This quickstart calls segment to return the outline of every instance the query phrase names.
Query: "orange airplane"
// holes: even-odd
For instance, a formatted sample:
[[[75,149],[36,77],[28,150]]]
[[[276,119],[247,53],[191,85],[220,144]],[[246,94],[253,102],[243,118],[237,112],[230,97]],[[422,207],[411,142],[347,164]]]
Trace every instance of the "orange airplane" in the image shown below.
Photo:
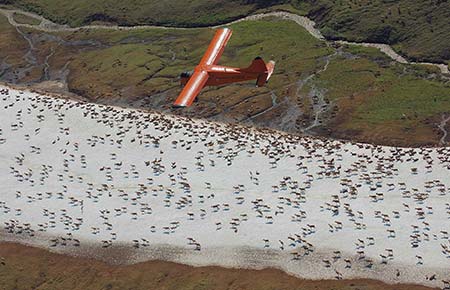
[[[247,68],[235,68],[217,65],[218,62],[232,33],[231,29],[227,28],[218,29],[205,54],[198,65],[194,69],[193,73],[182,73],[180,81],[185,86],[174,103],[173,107],[189,107],[196,98],[204,86],[214,86],[237,82],[252,80],[256,79],[256,85],[259,87],[265,85],[271,76],[274,70],[275,62],[271,61],[267,64],[259,57],[255,58],[251,65]]]

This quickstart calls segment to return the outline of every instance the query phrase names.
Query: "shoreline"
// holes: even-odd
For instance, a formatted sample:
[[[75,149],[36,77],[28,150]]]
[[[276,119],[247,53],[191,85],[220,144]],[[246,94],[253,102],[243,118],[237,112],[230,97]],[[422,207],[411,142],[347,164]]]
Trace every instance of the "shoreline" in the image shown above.
[[[127,110],[131,110],[153,114],[161,114],[176,118],[188,119],[203,122],[203,121],[228,126],[237,126],[243,128],[252,128],[258,131],[278,134],[283,135],[290,135],[302,138],[309,138],[324,141],[334,141],[342,143],[348,143],[353,145],[358,144],[373,146],[392,147],[405,149],[432,148],[447,148],[448,145],[439,143],[434,145],[426,144],[410,144],[406,145],[393,143],[373,143],[366,141],[360,140],[344,139],[304,133],[294,133],[272,128],[248,125],[242,124],[241,123],[225,122],[200,118],[183,116],[177,115],[170,112],[163,112],[148,108],[114,105],[110,105],[105,103],[100,103],[91,101],[82,96],[66,91],[60,91],[56,92],[52,89],[48,90],[41,87],[40,83],[36,84],[14,84],[2,82],[0,80],[0,86],[8,87],[12,89],[26,91],[60,99],[68,100],[102,106],[112,107]]]
[[[90,258],[74,257],[50,252],[44,249],[6,242],[0,242],[0,255],[4,264],[0,265],[0,269],[8,268],[2,275],[21,281],[24,275],[19,268],[28,270],[26,276],[33,275],[29,270],[44,263],[48,265],[40,270],[50,282],[54,276],[59,278],[57,283],[64,283],[65,279],[70,280],[70,276],[78,276],[89,268],[89,273],[94,274],[99,282],[104,284],[125,283],[128,287],[133,282],[139,285],[133,285],[135,289],[147,289],[152,286],[160,287],[165,285],[161,285],[159,279],[161,273],[170,281],[173,288],[173,281],[181,280],[179,289],[185,289],[187,277],[191,277],[200,283],[208,278],[214,279],[214,289],[229,289],[230,284],[245,283],[238,289],[263,289],[255,282],[264,279],[269,280],[263,282],[264,287],[271,286],[275,289],[298,289],[298,287],[309,287],[322,290],[333,288],[360,286],[366,289],[424,290],[433,288],[410,284],[385,284],[376,280],[361,279],[343,280],[306,280],[297,278],[276,269],[268,268],[259,270],[241,269],[233,269],[214,266],[202,267],[195,267],[164,261],[151,261],[130,265],[112,265]],[[132,278],[138,275],[143,275],[147,276],[155,276],[144,281]],[[64,265],[64,272],[60,273],[56,268],[60,265]],[[44,289],[46,285],[45,280],[39,282]],[[8,283],[8,279],[0,281],[0,285],[4,282]],[[26,259],[28,263],[24,264],[21,259]],[[253,282],[250,286],[247,282]],[[113,274],[114,280],[110,278]]]
[[[324,256],[320,256],[307,261],[302,260],[297,262],[307,264],[303,269],[310,270],[309,274],[300,273],[289,267],[289,258],[280,259],[281,252],[276,250],[263,250],[247,248],[232,248],[206,249],[201,251],[201,257],[199,252],[184,248],[165,245],[156,245],[141,249],[134,248],[130,245],[115,245],[107,249],[102,249],[102,247],[94,244],[84,243],[79,247],[49,247],[42,244],[49,241],[31,242],[25,239],[9,238],[0,231],[0,252],[2,246],[11,244],[16,246],[42,250],[52,254],[83,260],[93,260],[114,267],[138,266],[147,263],[170,263],[197,268],[206,268],[215,267],[227,270],[261,271],[265,270],[274,271],[279,271],[297,279],[315,282],[328,281],[355,281],[362,280],[374,282],[380,282],[389,286],[407,285],[427,287],[427,289],[436,289],[436,283],[432,282],[426,284],[411,280],[418,275],[413,272],[408,272],[409,266],[399,266],[394,270],[377,272],[370,276],[355,275],[343,278],[339,277],[334,273],[325,277],[317,272],[313,265],[319,263]],[[397,273],[401,273],[399,277],[408,276],[407,280],[396,277]],[[429,275],[436,274],[435,268]],[[427,273],[426,268],[421,274]]]

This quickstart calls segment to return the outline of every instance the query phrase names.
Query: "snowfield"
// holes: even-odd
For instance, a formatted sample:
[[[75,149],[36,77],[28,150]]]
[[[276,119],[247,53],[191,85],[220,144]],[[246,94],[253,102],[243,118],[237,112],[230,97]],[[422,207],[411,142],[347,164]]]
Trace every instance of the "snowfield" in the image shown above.
[[[415,283],[444,288],[449,286],[450,274],[450,148],[395,148],[315,139],[247,127],[228,125],[140,111],[71,101],[0,86],[0,222],[3,228],[0,239],[37,245],[61,252],[85,252],[95,256],[117,247],[130,248],[122,262],[135,262],[158,258],[195,265],[216,265],[253,268],[276,267],[299,277],[318,279],[372,278],[394,283],[400,282]]]

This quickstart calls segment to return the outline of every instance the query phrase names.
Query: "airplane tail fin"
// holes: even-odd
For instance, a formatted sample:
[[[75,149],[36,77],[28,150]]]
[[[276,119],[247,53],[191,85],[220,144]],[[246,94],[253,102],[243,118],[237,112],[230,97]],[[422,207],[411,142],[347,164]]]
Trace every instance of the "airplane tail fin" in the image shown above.
[[[242,69],[243,72],[256,73],[258,73],[257,84],[256,84],[258,87],[263,86],[266,84],[273,73],[275,67],[275,63],[274,61],[270,61],[270,62],[266,64],[261,57],[256,57],[248,68]]]
[[[266,71],[266,65],[262,58],[260,57],[256,57],[253,61],[250,66],[244,69],[242,69],[242,71],[252,73],[265,73]]]

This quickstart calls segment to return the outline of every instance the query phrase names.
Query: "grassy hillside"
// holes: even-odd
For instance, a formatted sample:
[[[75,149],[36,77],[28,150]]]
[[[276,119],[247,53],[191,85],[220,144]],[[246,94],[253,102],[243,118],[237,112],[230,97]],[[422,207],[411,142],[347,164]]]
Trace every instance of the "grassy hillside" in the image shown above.
[[[362,140],[387,144],[408,144],[409,139],[417,143],[426,144],[431,140],[435,139],[437,134],[436,126],[440,121],[442,115],[450,114],[450,84],[435,78],[429,78],[433,73],[435,69],[430,67],[398,64],[391,63],[387,57],[375,49],[351,46],[343,48],[343,54],[337,56],[331,61],[327,71],[320,74],[316,80],[317,84],[328,90],[326,95],[330,102],[335,104],[335,117],[326,127],[332,136],[343,138],[354,138]]]
[[[84,95],[101,98],[119,92],[125,95],[152,95],[160,93],[172,88],[177,89],[169,94],[173,98],[179,89],[178,76],[183,70],[192,70],[205,51],[205,46],[213,36],[214,30],[204,29],[184,31],[174,30],[152,30],[133,32],[121,32],[113,31],[96,32],[94,37],[108,46],[108,48],[84,52],[76,56],[75,60],[71,62],[70,67],[72,71],[69,77],[70,87]],[[267,60],[272,59],[278,61],[278,66],[270,85],[270,89],[281,91],[286,84],[295,83],[297,78],[302,74],[310,74],[319,68],[320,64],[315,60],[332,52],[324,43],[315,39],[305,31],[299,29],[295,23],[287,21],[254,21],[233,25],[234,33],[220,62],[227,65],[244,67],[249,65],[255,56],[260,56]],[[267,94],[266,99],[270,99],[269,89],[265,88],[256,90],[253,85],[233,85],[214,90],[214,94],[221,94],[232,88],[236,93],[232,96],[215,101],[220,106],[215,106],[217,111],[232,104],[234,98],[237,102],[250,91],[250,95],[259,91]],[[92,34],[77,33],[77,40],[92,38]],[[260,27],[264,27],[265,35],[257,36]],[[280,32],[285,36],[281,40],[276,37]],[[66,38],[74,37],[74,34],[61,35]],[[253,108],[250,114],[255,112],[258,108]],[[94,79],[97,85],[91,85]],[[207,98],[208,94],[200,96]]]
[[[0,3],[9,3],[26,10],[38,13],[56,22],[73,26],[102,22],[110,22],[122,25],[154,24],[174,26],[203,26],[227,22],[256,12],[271,9],[283,9],[302,14],[306,14],[317,22],[323,34],[332,39],[347,39],[353,41],[378,42],[392,44],[397,51],[415,60],[441,62],[450,62],[450,1],[444,0],[357,0],[213,0],[133,0],[125,1],[103,0],[0,0]]]
[[[379,0],[361,0],[357,1],[351,0],[293,0],[293,6],[306,7],[309,11],[308,15],[318,23],[321,30],[326,37],[334,39],[345,39],[353,41],[378,42],[395,45],[396,50],[415,60],[424,60],[440,62],[448,62],[450,58],[450,1],[444,0],[399,0],[395,1]]]
[[[78,26],[91,23],[97,21],[103,21],[116,23],[122,25],[157,24],[180,26],[203,26],[215,23],[221,23],[247,15],[258,9],[281,3],[285,0],[268,0],[270,1],[256,0],[251,1],[245,0],[187,0],[132,0],[126,1],[104,0],[77,0],[73,1],[61,0],[0,0],[0,2],[8,2],[29,11],[33,11],[46,17],[57,23],[68,24],[72,26]]]
[[[27,66],[27,62],[24,58],[29,48],[27,41],[18,33],[14,27],[10,26],[6,18],[0,15],[0,78],[6,77],[7,72],[9,71],[8,77],[5,81],[13,81],[22,77],[14,73],[14,68],[23,68]]]

